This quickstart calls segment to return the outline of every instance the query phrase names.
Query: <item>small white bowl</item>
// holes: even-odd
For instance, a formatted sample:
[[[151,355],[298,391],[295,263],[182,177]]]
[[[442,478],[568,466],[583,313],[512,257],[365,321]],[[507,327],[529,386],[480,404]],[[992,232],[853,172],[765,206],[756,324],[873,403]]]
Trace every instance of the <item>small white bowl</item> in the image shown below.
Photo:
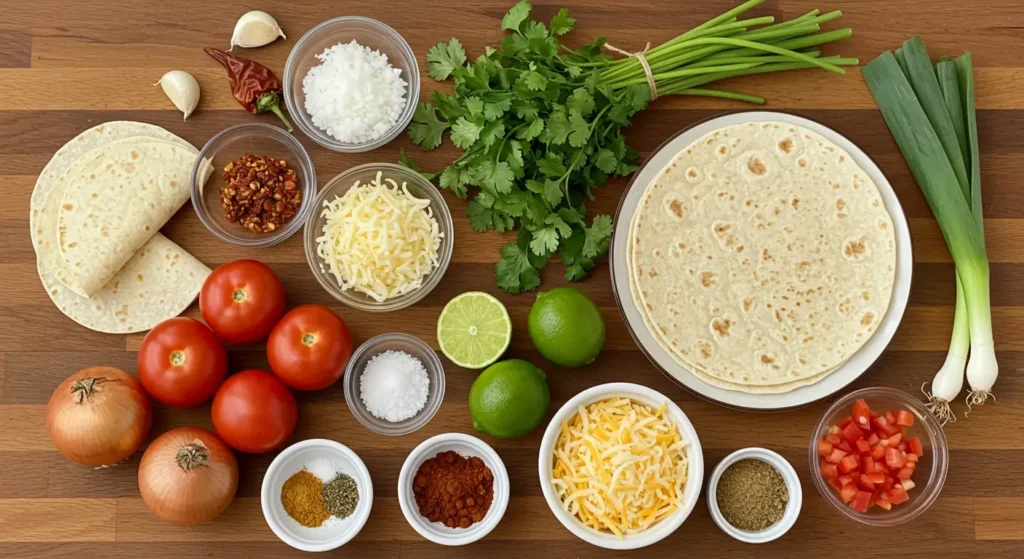
[[[800,513],[802,502],[802,491],[800,481],[792,465],[784,458],[775,452],[762,448],[752,447],[735,451],[722,460],[716,467],[709,480],[707,495],[707,502],[710,513],[715,523],[727,534],[740,541],[748,543],[766,543],[781,537],[794,525]],[[755,532],[740,529],[729,524],[722,514],[717,503],[717,485],[725,469],[743,459],[757,459],[768,463],[777,469],[784,479],[789,495],[789,500],[781,520],[768,528]]]
[[[475,437],[460,433],[446,433],[428,439],[415,448],[407,458],[401,470],[398,482],[398,492],[401,509],[406,519],[415,531],[425,538],[435,543],[451,546],[459,546],[472,543],[484,537],[498,525],[506,510],[510,495],[509,477],[504,463],[490,445]],[[492,472],[494,480],[494,494],[492,503],[483,520],[467,528],[450,528],[439,522],[430,522],[420,514],[412,487],[415,476],[423,462],[449,449],[465,457],[479,457]]]
[[[561,407],[551,420],[543,436],[538,457],[539,476],[544,497],[556,518],[571,532],[579,538],[593,545],[608,549],[620,550],[637,549],[654,544],[669,536],[679,528],[693,510],[701,492],[704,469],[704,463],[701,445],[694,427],[684,412],[666,396],[650,388],[632,383],[610,383],[593,387],[578,394]],[[619,538],[613,534],[599,531],[585,525],[574,516],[565,511],[552,486],[553,447],[560,433],[560,426],[577,412],[579,406],[587,406],[616,396],[626,398],[656,408],[667,403],[666,414],[677,426],[683,438],[687,442],[688,478],[682,498],[682,502],[675,512],[643,532]]]
[[[269,466],[263,480],[261,494],[262,510],[267,523],[275,534],[288,545],[303,551],[318,552],[333,550],[345,544],[357,535],[366,523],[371,511],[373,496],[372,480],[364,463],[351,449],[335,441],[323,439],[309,439],[290,446],[281,452]],[[359,493],[359,500],[355,511],[349,517],[340,520],[334,519],[317,528],[304,527],[289,516],[282,506],[280,497],[283,484],[293,475],[318,458],[323,458],[335,463],[341,472],[352,477],[356,482]]]

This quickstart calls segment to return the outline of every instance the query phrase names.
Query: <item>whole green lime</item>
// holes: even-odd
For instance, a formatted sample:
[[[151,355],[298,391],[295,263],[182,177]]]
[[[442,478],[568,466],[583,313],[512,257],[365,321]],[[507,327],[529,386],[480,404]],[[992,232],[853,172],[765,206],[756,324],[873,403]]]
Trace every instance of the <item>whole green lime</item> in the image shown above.
[[[568,287],[559,287],[538,295],[529,315],[528,322],[528,331],[535,346],[546,359],[563,367],[578,367],[593,362],[601,350],[605,342],[606,330],[605,324],[598,308],[592,300],[576,288]]]
[[[550,394],[544,372],[530,363],[519,359],[511,359],[496,363],[484,370],[473,383],[469,396],[469,405],[474,428],[498,438],[517,438],[525,435],[538,426],[546,415],[550,401]]]

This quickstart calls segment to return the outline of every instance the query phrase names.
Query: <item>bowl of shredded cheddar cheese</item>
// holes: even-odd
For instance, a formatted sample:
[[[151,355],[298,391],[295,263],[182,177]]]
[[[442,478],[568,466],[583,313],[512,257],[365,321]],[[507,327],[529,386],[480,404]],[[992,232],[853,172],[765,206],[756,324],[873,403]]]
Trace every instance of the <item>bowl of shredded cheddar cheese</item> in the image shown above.
[[[636,549],[656,543],[674,532],[691,513],[700,494],[703,477],[703,455],[696,431],[682,410],[664,395],[647,387],[629,383],[609,383],[585,390],[570,400],[555,414],[544,433],[538,459],[539,475],[545,500],[558,520],[577,537],[594,545],[610,549]]]
[[[450,262],[453,245],[453,223],[448,207],[438,189],[416,172],[402,166],[385,163],[372,163],[355,167],[334,177],[320,190],[304,232],[306,259],[314,275],[323,288],[342,303],[361,310],[383,312],[405,308],[421,300],[440,282]]]

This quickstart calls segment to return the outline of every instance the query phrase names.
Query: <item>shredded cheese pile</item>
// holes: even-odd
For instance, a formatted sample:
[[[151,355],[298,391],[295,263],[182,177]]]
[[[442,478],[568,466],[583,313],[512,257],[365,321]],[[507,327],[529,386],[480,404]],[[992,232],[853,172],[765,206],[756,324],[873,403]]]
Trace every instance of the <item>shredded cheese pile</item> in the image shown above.
[[[429,206],[431,201],[416,198],[410,194],[405,183],[400,186],[392,179],[382,179],[382,173],[378,172],[373,182],[363,185],[358,182],[342,196],[325,202],[321,216],[327,219],[317,240],[317,253],[331,274],[338,282],[342,290],[355,289],[379,302],[420,289],[425,276],[438,266],[438,255],[442,234]]]
[[[668,516],[679,507],[687,480],[688,466],[686,451],[687,442],[683,440],[675,423],[665,416],[666,403],[656,410],[625,398],[614,398],[584,407],[567,423],[563,422],[554,450],[553,485],[565,511],[575,516],[584,524],[597,530],[609,531],[619,537],[644,531]]]

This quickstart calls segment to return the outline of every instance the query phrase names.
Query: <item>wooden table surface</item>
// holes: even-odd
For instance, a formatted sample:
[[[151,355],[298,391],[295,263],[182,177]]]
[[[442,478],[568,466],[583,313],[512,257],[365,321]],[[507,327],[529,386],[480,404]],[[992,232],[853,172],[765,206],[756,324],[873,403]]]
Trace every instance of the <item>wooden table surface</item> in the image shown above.
[[[201,1],[35,0],[5,3],[0,24],[0,394],[0,557],[279,557],[300,555],[276,539],[263,520],[258,498],[262,475],[274,455],[240,456],[241,479],[235,502],[217,521],[192,529],[161,524],[142,504],[135,481],[139,455],[114,468],[96,471],[67,462],[52,446],[45,429],[45,405],[57,382],[86,365],[112,365],[133,371],[142,334],[119,336],[90,332],[67,319],[50,303],[38,281],[28,227],[29,196],[39,171],[59,146],[86,128],[105,121],[126,119],[157,123],[200,147],[218,130],[241,122],[277,122],[273,115],[249,116],[230,97],[223,70],[200,50],[205,46],[226,47],[236,18],[255,3]],[[495,294],[510,308],[516,330],[509,355],[531,360],[549,372],[552,411],[578,392],[598,383],[631,380],[668,394],[687,412],[701,437],[707,471],[730,451],[753,444],[772,448],[791,460],[803,480],[804,506],[798,523],[785,538],[755,550],[770,557],[823,556],[890,557],[893,553],[944,556],[1024,557],[1024,374],[1024,188],[1020,187],[1024,158],[1024,3],[995,0],[770,0],[756,13],[794,17],[814,8],[846,10],[840,24],[855,28],[854,38],[827,50],[867,61],[913,34],[922,34],[934,55],[971,51],[975,58],[987,234],[992,271],[993,322],[1002,374],[995,388],[999,400],[976,411],[945,429],[951,446],[948,480],[938,502],[910,525],[888,530],[859,526],[831,508],[812,487],[806,454],[809,431],[827,403],[769,416],[733,411],[701,401],[662,376],[637,350],[615,307],[606,260],[580,287],[599,304],[608,326],[607,346],[595,364],[579,370],[561,370],[543,361],[526,336],[526,316],[535,296],[501,294],[492,277],[498,249],[508,236],[473,233],[464,214],[465,203],[445,194],[456,218],[456,251],[445,281],[416,307],[384,315],[361,313],[338,305],[314,280],[304,259],[301,234],[271,249],[243,250],[216,240],[186,204],[163,232],[211,267],[245,256],[272,264],[287,286],[289,304],[322,303],[341,313],[359,342],[384,332],[404,331],[435,344],[434,324],[443,305],[459,292],[480,288]],[[300,420],[292,441],[318,437],[340,440],[361,455],[374,477],[375,499],[371,519],[358,537],[334,555],[390,557],[616,557],[573,538],[550,514],[537,480],[536,455],[542,428],[519,440],[489,440],[510,471],[512,498],[503,522],[488,538],[465,549],[449,549],[423,540],[404,521],[396,496],[396,479],[407,453],[425,438],[448,431],[472,432],[466,396],[475,374],[447,363],[447,395],[440,412],[423,430],[395,439],[374,434],[359,425],[346,408],[340,386],[300,397]],[[766,108],[793,112],[829,124],[865,149],[889,176],[911,223],[916,261],[910,307],[887,353],[853,387],[888,385],[916,394],[942,363],[953,317],[953,268],[944,242],[856,68],[843,77],[812,71],[737,79],[727,88],[768,97]],[[426,98],[436,85],[424,75],[428,47],[457,34],[473,56],[500,39],[499,22],[508,1],[302,0],[263,4],[285,28],[289,40],[244,53],[281,73],[289,50],[306,30],[323,20],[342,15],[365,15],[383,20],[405,36],[419,58]],[[728,9],[738,1],[545,0],[534,10],[547,20],[563,5],[577,18],[577,43],[601,34],[625,49],[660,43]],[[740,104],[695,98],[663,98],[636,119],[627,136],[643,157],[676,131],[712,114],[749,108]],[[755,551],[728,538],[713,525],[702,499],[681,529],[657,546],[627,555],[732,557]],[[185,123],[153,82],[169,69],[186,69],[195,75],[204,90],[199,110]],[[321,183],[348,167],[372,161],[396,161],[399,147],[416,149],[404,136],[372,154],[342,155],[326,151],[295,132],[312,154]],[[151,437],[176,426],[210,426],[208,406],[184,410],[157,405]],[[231,349],[231,370],[267,366],[261,346]],[[618,179],[600,191],[592,213],[613,213],[626,182]],[[563,284],[563,267],[554,261],[544,273],[544,289]],[[429,168],[439,168],[454,153],[446,149],[416,158]]]

